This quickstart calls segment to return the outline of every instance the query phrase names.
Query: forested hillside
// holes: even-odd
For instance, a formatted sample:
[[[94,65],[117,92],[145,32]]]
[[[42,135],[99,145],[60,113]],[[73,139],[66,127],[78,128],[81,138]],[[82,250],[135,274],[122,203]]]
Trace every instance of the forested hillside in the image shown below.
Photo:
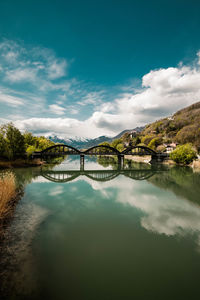
[[[200,102],[198,102],[177,112],[171,117],[168,117],[157,121],[151,124],[146,126],[144,130],[141,132],[141,136],[146,137],[159,137],[163,139],[163,141],[170,142],[176,142],[180,144],[191,143],[195,146],[199,148],[200,146]]]
[[[119,150],[123,150],[123,148],[130,144],[135,145],[140,145],[147,146],[155,150],[160,151],[164,151],[167,144],[173,143],[182,144],[191,143],[196,149],[196,150],[200,151],[200,102],[198,102],[177,112],[172,116],[167,117],[145,126],[145,129],[138,133],[133,137],[130,133],[126,133],[120,138],[113,141],[111,145]],[[102,144],[108,144],[107,142]]]

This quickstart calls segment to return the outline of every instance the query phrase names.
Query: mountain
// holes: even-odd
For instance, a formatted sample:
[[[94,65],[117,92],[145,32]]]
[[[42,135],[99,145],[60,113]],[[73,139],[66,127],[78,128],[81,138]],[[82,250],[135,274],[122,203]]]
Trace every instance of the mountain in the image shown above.
[[[49,139],[56,143],[62,143],[70,145],[79,149],[85,149],[99,144],[103,142],[109,142],[109,143],[122,137],[122,141],[119,141],[119,143],[127,144],[132,140],[131,135],[127,134],[134,132],[137,136],[137,145],[139,140],[141,144],[147,145],[153,149],[162,150],[158,148],[161,145],[170,143],[174,142],[179,144],[192,143],[200,151],[200,101],[194,104],[180,110],[175,113],[171,116],[166,117],[156,121],[143,127],[137,127],[133,129],[127,129],[121,132],[117,135],[113,137],[102,136],[92,139],[82,139],[78,138],[70,139],[65,139],[55,136],[50,136]],[[134,137],[132,141],[133,145],[136,141]]]
[[[49,136],[48,138],[52,141],[56,143],[66,144],[70,146],[72,146],[79,149],[83,149],[87,148],[92,147],[99,144],[103,142],[111,142],[116,139],[118,139],[126,133],[128,133],[134,131],[138,133],[142,131],[145,128],[143,127],[137,127],[133,129],[128,129],[121,132],[117,135],[113,137],[102,136],[92,139],[79,139],[81,138],[66,139],[56,136]]]
[[[139,143],[150,147],[153,149],[161,150],[162,145],[166,144],[173,143],[183,144],[190,143],[194,145],[199,152],[200,148],[200,101],[194,104],[180,110],[175,113],[171,116],[158,120],[150,124],[146,125],[144,129],[139,132],[137,139],[133,139],[132,142],[134,145]],[[131,137],[124,134],[122,138],[124,143],[129,142]]]

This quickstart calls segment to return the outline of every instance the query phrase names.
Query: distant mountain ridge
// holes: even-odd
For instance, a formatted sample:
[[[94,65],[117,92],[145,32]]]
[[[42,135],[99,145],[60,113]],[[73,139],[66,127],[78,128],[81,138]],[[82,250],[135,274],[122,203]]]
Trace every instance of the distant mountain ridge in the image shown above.
[[[126,133],[134,131],[139,133],[140,132],[146,127],[135,127],[137,128],[124,130],[114,137],[102,136],[92,139],[71,138],[67,139],[61,138],[55,135],[56,136],[49,136],[48,138],[52,141],[56,143],[66,144],[70,146],[72,146],[76,148],[81,149],[92,147],[97,145],[103,142],[111,142],[116,139],[120,138],[122,136]]]

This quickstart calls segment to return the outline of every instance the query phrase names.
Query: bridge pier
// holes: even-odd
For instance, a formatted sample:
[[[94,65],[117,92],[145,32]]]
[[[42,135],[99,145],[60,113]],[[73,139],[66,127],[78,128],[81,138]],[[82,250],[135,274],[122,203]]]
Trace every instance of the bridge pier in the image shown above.
[[[84,154],[80,154],[80,170],[83,171],[84,171],[84,156],[85,158]]]
[[[124,155],[118,155],[118,167],[119,169],[123,169],[124,167]]]
[[[156,154],[151,156],[151,160],[150,163],[161,163],[170,156],[167,155],[169,154],[157,153]]]

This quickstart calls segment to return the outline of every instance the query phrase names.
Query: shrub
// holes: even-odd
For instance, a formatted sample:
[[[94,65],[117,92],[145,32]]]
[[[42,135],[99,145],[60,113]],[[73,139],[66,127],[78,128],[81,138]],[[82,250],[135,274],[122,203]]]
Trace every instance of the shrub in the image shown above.
[[[137,137],[133,139],[133,145],[139,145],[137,144],[141,143],[141,139],[138,135]]]
[[[121,143],[117,145],[116,149],[121,152],[122,151],[124,150],[124,145]]]
[[[189,144],[182,145],[177,147],[174,151],[170,153],[170,158],[177,163],[184,164],[188,164],[192,162],[195,158],[197,158],[196,152],[193,148],[191,144],[187,143]]]
[[[34,146],[28,146],[28,148],[26,150],[27,156],[30,157],[31,156],[33,152],[38,151],[38,149]]]
[[[162,143],[162,138],[160,138],[156,137],[158,138],[153,138],[148,145],[148,147],[154,150],[156,149],[156,147]]]
[[[122,139],[120,138],[118,139],[116,139],[112,141],[111,146],[111,147],[116,148],[117,148],[117,145],[122,143]]]
[[[150,142],[155,136],[149,135],[147,135],[141,138],[141,143],[145,144],[147,146]]]

